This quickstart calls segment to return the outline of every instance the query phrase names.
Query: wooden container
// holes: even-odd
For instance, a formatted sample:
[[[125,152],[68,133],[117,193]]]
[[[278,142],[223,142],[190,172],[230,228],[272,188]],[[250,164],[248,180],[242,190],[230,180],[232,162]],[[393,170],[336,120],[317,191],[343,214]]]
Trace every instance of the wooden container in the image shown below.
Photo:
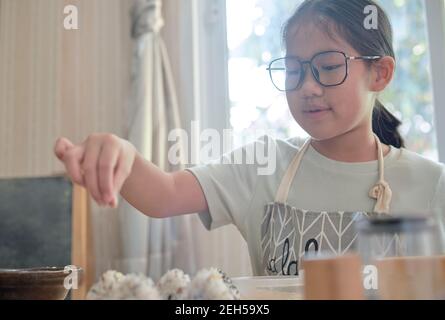
[[[307,258],[303,260],[304,278],[304,297],[308,300],[360,300],[364,299],[364,292],[362,276],[362,262],[358,255],[349,254],[344,256]]]
[[[378,272],[378,293],[379,299],[384,299],[399,300],[412,299],[416,300],[421,299],[445,299],[445,256],[426,256],[424,257],[401,257],[385,258],[377,261],[376,265]]]

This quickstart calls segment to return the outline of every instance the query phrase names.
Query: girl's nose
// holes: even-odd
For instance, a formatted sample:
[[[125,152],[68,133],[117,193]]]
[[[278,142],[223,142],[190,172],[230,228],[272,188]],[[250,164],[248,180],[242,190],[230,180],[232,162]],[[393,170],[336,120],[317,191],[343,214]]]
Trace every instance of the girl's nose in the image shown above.
[[[323,93],[323,88],[321,84],[317,82],[312,71],[309,66],[307,66],[301,85],[300,90],[301,94],[305,97],[317,96],[321,96]]]

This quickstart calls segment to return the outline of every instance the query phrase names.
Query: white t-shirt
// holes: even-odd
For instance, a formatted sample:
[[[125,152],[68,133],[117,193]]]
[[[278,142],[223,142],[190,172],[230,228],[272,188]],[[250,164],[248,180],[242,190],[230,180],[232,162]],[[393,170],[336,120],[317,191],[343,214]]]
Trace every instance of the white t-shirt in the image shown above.
[[[265,136],[253,143],[224,155],[220,161],[187,169],[198,179],[207,201],[210,211],[199,213],[201,220],[208,230],[232,223],[237,227],[247,242],[255,276],[263,274],[261,255],[261,220],[264,214],[264,206],[268,203],[273,202],[282,178],[291,161],[302,145],[303,141],[297,138],[286,140],[278,140]],[[293,180],[287,200],[287,204],[301,209],[315,211],[351,211],[372,212],[376,201],[368,196],[369,191],[378,179],[378,161],[355,163],[340,162],[327,158],[318,152],[310,145],[301,162],[300,167]],[[390,146],[390,151],[384,158],[385,179],[392,189],[392,199],[389,213],[398,214],[434,214],[439,220],[442,235],[445,235],[445,164],[434,162],[404,148],[398,149]],[[233,163],[234,153],[246,155],[257,147],[268,149],[270,142],[276,149],[276,166],[273,174],[259,174],[259,164],[245,161],[241,164]]]

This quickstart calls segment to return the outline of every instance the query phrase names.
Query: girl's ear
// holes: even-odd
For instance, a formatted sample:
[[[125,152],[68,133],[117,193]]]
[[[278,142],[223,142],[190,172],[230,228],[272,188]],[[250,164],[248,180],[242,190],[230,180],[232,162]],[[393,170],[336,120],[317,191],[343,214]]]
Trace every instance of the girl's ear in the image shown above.
[[[391,81],[393,77],[395,69],[395,60],[390,56],[386,56],[372,63],[372,74],[371,81],[369,89],[375,92],[379,92],[385,89],[386,87]]]

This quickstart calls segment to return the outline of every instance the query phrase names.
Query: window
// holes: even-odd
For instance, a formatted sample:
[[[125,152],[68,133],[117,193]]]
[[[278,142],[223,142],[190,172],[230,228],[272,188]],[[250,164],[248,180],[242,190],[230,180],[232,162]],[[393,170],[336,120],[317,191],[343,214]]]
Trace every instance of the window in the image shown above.
[[[234,132],[234,146],[238,146],[248,142],[255,138],[254,134],[256,129],[266,129],[277,137],[282,138],[293,136],[307,136],[305,131],[301,129],[292,117],[288,108],[285,95],[276,90],[270,81],[266,68],[270,60],[282,56],[283,52],[281,48],[281,26],[287,16],[294,11],[295,7],[302,0],[282,0],[278,1],[268,0],[226,0],[227,36],[227,41],[229,53],[228,62],[228,72],[230,107],[230,123]]]
[[[266,68],[270,60],[283,54],[281,46],[281,26],[302,0],[282,0],[278,1],[268,0],[226,0],[227,41],[228,47],[228,83],[230,103],[229,112],[231,125],[234,131],[234,146],[239,146],[255,138],[251,133],[258,128],[271,130],[277,138],[285,138],[293,136],[308,136],[294,120],[289,112],[284,94],[277,91],[270,81]],[[425,2],[421,0],[381,0],[378,1],[389,15],[393,26],[397,66],[395,76],[391,84],[380,97],[384,105],[403,122],[400,131],[406,142],[407,148],[434,160],[438,160],[438,145],[435,126],[431,68]]]

